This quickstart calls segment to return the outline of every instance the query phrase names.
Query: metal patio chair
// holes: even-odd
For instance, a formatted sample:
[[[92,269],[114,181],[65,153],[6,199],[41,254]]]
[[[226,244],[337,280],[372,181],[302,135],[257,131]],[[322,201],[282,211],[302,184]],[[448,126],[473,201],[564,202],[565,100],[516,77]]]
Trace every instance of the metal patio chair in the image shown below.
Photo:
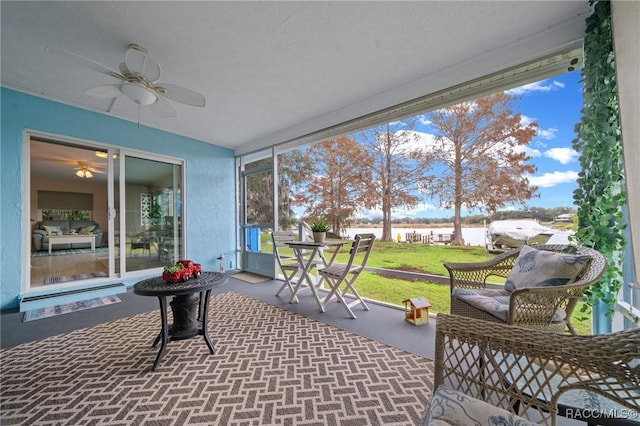
[[[330,289],[329,292],[322,302],[323,310],[329,302],[335,297],[345,308],[353,319],[357,318],[350,307],[361,304],[364,310],[369,310],[369,308],[354,286],[355,282],[365,267],[374,244],[375,238],[375,234],[357,234],[351,246],[349,261],[345,264],[334,263],[318,271],[319,276],[324,279]],[[352,297],[355,299],[349,303],[345,300],[345,296]],[[344,286],[342,290],[339,287]]]
[[[292,231],[275,231],[271,233],[274,256],[278,266],[284,278],[284,282],[275,295],[279,296],[282,291],[286,288],[288,288],[292,295],[294,292],[294,284],[296,284],[296,276],[302,267],[296,257],[290,256],[284,256],[281,252],[282,247],[288,247],[287,243],[290,242],[296,241],[296,233]],[[297,296],[293,298],[297,303]]]

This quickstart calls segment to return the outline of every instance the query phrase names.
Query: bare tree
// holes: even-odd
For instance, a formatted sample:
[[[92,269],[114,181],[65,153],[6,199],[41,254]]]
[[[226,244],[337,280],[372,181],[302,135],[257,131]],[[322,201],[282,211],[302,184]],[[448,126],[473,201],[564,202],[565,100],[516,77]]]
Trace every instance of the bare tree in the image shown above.
[[[412,207],[418,204],[419,199],[417,191],[424,172],[424,168],[428,166],[429,158],[420,151],[415,134],[412,130],[416,121],[407,122],[396,122],[369,129],[360,133],[362,146],[368,150],[371,160],[368,164],[364,164],[364,171],[362,183],[366,189],[365,205],[367,208],[380,207],[382,211],[383,230],[381,239],[386,242],[393,239],[391,232],[391,219],[392,210],[399,207]]]
[[[363,206],[365,195],[361,183],[363,176],[362,164],[370,161],[366,151],[355,141],[348,137],[344,136],[336,139],[324,141],[309,148],[307,154],[310,160],[315,166],[315,176],[312,176],[303,193],[297,197],[296,204],[306,205],[306,214],[315,217],[324,217],[331,223],[333,232],[341,234],[344,229],[352,224],[354,213]]]
[[[438,110],[428,115],[437,132],[434,146],[426,148],[428,155],[436,157],[436,165],[431,171],[425,191],[438,199],[445,208],[454,208],[454,234],[452,244],[464,245],[461,229],[461,209],[478,207],[492,213],[498,208],[514,202],[523,203],[536,195],[537,187],[531,186],[526,176],[536,171],[535,166],[529,163],[530,158],[521,147],[528,145],[537,134],[538,123],[522,124],[521,113],[514,113],[510,108],[513,98],[505,93],[498,93],[481,98],[474,102],[466,102]]]

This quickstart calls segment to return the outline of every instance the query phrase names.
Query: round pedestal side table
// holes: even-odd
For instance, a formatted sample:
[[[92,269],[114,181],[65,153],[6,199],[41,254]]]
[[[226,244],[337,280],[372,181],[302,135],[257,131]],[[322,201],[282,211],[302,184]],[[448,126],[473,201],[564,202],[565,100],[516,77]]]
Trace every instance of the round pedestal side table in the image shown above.
[[[143,296],[154,296],[159,298],[161,318],[161,330],[151,346],[155,348],[160,341],[161,346],[151,370],[156,370],[166,350],[168,343],[173,340],[180,340],[190,338],[197,335],[202,335],[209,349],[211,354],[215,353],[215,348],[210,339],[207,330],[209,305],[212,288],[228,283],[228,275],[220,272],[203,272],[199,277],[191,279],[185,282],[171,283],[165,282],[160,276],[146,279],[135,284],[133,288],[134,293]],[[168,325],[167,312],[168,307],[167,300],[168,296],[174,296],[170,304],[174,320],[173,324]]]

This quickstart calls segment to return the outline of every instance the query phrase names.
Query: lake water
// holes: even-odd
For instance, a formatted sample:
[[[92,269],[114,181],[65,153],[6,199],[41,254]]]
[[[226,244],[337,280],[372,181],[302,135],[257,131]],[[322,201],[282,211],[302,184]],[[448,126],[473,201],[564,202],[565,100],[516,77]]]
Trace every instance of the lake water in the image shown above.
[[[418,228],[414,229],[410,228],[396,228],[392,226],[392,235],[395,242],[399,233],[402,241],[406,241],[405,237],[407,233],[413,233],[414,231],[418,234],[425,235],[429,235],[432,231],[434,234],[434,240],[438,241],[438,234],[453,234],[453,227],[443,228]],[[485,246],[485,229],[481,227],[468,228],[462,227],[462,235],[467,245],[478,246]],[[347,235],[352,238],[358,233],[373,233],[377,238],[381,238],[382,234],[382,227],[377,227],[375,228],[351,228],[346,230]]]

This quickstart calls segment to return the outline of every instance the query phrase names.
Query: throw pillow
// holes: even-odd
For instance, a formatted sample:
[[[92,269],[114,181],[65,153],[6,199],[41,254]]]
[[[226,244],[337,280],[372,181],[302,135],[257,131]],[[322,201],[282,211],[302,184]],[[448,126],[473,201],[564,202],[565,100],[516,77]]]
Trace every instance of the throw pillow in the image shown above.
[[[56,226],[44,225],[43,226],[45,230],[49,236],[56,235],[61,235],[63,234],[61,229],[60,226]]]
[[[90,235],[95,228],[95,224],[91,226],[81,227],[79,231],[79,234],[86,235]]]
[[[583,255],[572,255],[535,249],[529,246],[523,246],[513,268],[509,275],[505,284],[505,289],[509,291],[520,288],[546,286],[556,286],[569,284],[575,280],[576,276],[580,273],[591,257]]]
[[[431,400],[428,412],[423,424],[430,426],[469,425],[490,426],[503,425],[533,426],[538,425],[501,408],[497,408],[488,403],[472,397],[460,392],[441,385],[436,390]]]

